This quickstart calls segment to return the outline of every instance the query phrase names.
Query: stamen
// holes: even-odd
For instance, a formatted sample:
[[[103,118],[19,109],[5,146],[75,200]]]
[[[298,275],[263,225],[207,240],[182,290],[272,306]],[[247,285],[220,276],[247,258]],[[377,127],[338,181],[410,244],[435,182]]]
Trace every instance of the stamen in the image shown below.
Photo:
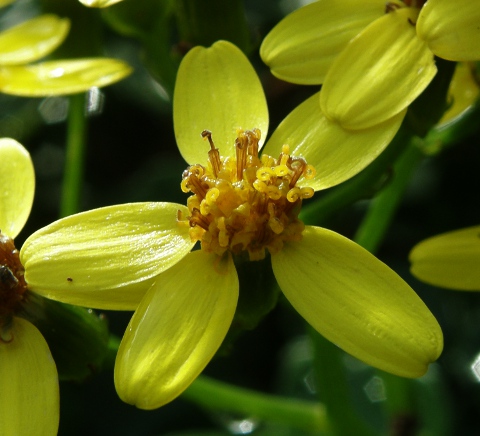
[[[207,138],[210,144],[211,148],[212,149],[208,152],[209,160],[212,165],[213,170],[215,177],[218,177],[219,171],[220,173],[221,164],[220,155],[218,150],[215,146],[212,139],[212,135],[211,131],[207,130],[203,130],[201,134],[202,138]]]
[[[306,161],[302,158],[297,158],[293,160],[292,159],[291,167],[294,173],[290,182],[290,187],[293,188],[296,184],[298,180],[304,173],[305,169],[307,165]]]
[[[245,167],[247,158],[247,151],[246,142],[242,141],[238,136],[235,142],[236,153],[237,167],[236,177],[237,181],[241,181],[243,178],[243,171]]]
[[[226,250],[238,255],[243,251],[248,252],[251,261],[265,258],[267,248],[271,254],[278,252],[283,246],[285,241],[300,241],[304,226],[298,217],[303,199],[310,198],[314,193],[313,188],[296,186],[300,178],[313,179],[316,170],[301,157],[291,157],[289,145],[284,145],[278,159],[267,155],[257,156],[261,134],[258,129],[246,131],[238,129],[235,144],[235,157],[222,158],[213,143],[211,132],[203,131],[201,135],[209,140],[211,149],[208,154],[211,165],[204,167],[200,165],[192,165],[183,173],[182,190],[194,193],[186,200],[190,215],[187,219],[190,226],[190,236],[193,241],[200,241],[202,250],[215,253],[222,257]],[[182,220],[183,216],[179,213],[177,219]]]
[[[201,214],[200,210],[196,208],[192,210],[192,215],[189,220],[191,226],[199,226],[205,230],[209,229],[210,222],[208,221],[206,217]]]

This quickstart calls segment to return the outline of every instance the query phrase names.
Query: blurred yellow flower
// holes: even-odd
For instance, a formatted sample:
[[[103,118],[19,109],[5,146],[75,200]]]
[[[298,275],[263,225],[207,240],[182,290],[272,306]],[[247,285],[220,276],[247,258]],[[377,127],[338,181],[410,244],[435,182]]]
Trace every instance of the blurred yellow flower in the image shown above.
[[[69,20],[50,14],[45,14],[27,21],[4,31],[0,33],[0,92],[22,96],[41,96],[64,95],[83,92],[92,87],[101,87],[109,85],[126,77],[131,71],[131,67],[123,61],[107,58],[91,58],[49,61],[32,64],[27,64],[36,61],[51,53],[63,42],[69,32]]]
[[[436,127],[442,127],[452,122],[472,108],[479,98],[480,94],[479,84],[475,78],[474,65],[469,63],[461,62],[456,65],[454,74],[451,81],[448,93],[447,100],[450,106],[439,121]]]
[[[19,258],[19,252],[15,247],[13,241],[23,227],[29,215],[33,200],[35,180],[33,166],[28,152],[18,143],[12,139],[1,138],[0,143],[0,314],[0,377],[2,388],[0,399],[0,435],[39,435],[52,436],[57,434],[59,419],[59,396],[57,370],[46,341],[34,325],[22,317],[22,306],[28,302],[28,292],[24,277],[24,270]]]
[[[324,336],[361,360],[392,373],[408,377],[420,377],[439,355],[443,345],[442,333],[434,317],[415,293],[398,275],[368,252],[345,237],[326,229],[304,225],[298,218],[302,202],[316,191],[339,183],[360,171],[392,137],[388,129],[380,142],[378,130],[367,131],[366,140],[357,146],[349,133],[328,123],[313,127],[311,120],[318,116],[318,104],[309,99],[282,123],[259,155],[268,129],[268,112],[264,93],[255,71],[241,51],[230,43],[221,41],[209,48],[195,47],[184,57],[179,70],[174,96],[174,127],[179,150],[190,166],[183,172],[181,187],[184,192],[192,192],[186,205],[156,202],[118,205],[93,210],[62,219],[38,231],[25,242],[20,255],[26,269],[26,279],[32,289],[50,298],[88,307],[136,310],[121,342],[115,365],[115,385],[122,400],[145,409],[160,407],[181,394],[206,366],[221,344],[232,322],[240,289],[234,259],[237,255],[252,260],[270,256],[274,274],[283,293],[300,315]],[[201,145],[200,131],[211,146]],[[201,249],[191,251],[198,241]]]
[[[320,106],[327,118],[348,129],[364,129],[389,119],[404,110],[426,87],[436,74],[434,55],[452,61],[468,61],[480,59],[480,9],[476,3],[468,0],[453,2],[449,0],[411,0],[386,2],[382,0],[319,0],[292,13],[277,25],[264,40],[261,49],[261,57],[277,77],[294,83],[323,84],[320,96]]]
[[[115,4],[123,0],[79,0],[82,4],[88,7],[103,8],[108,7]]]
[[[454,231],[432,237],[421,242],[414,247],[410,254],[411,270],[412,274],[421,280],[432,285],[452,289],[468,291],[480,291],[480,225]]]

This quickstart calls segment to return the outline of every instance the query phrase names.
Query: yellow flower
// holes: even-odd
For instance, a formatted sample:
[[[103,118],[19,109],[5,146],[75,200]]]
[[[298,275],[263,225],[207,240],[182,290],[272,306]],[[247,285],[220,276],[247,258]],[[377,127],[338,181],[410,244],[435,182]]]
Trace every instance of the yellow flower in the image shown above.
[[[327,118],[349,129],[364,129],[389,119],[402,111],[425,89],[437,72],[433,55],[452,61],[467,61],[480,59],[480,9],[475,1],[464,0],[453,2],[449,0],[408,1],[360,0],[319,0],[292,13],[277,25],[265,39],[261,48],[261,55],[264,61],[279,78],[296,83],[323,84],[320,96],[320,105]]]
[[[115,4],[123,0],[79,0],[82,4],[88,7],[103,8],[108,7]]]
[[[22,305],[28,302],[28,293],[18,252],[14,247],[13,240],[22,229],[29,215],[33,200],[34,190],[34,170],[29,154],[21,145],[12,139],[2,138],[0,142],[0,320],[0,377],[2,388],[0,399],[0,434],[13,436],[33,434],[38,435],[56,435],[59,421],[59,396],[57,370],[46,341],[34,325],[21,317]]]
[[[45,14],[20,24],[0,33],[0,92],[22,96],[42,96],[63,95],[83,92],[92,87],[103,87],[122,79],[131,72],[131,68],[125,63],[116,59],[102,58],[88,58],[80,59],[47,61],[31,65],[26,63],[37,61],[52,52],[63,42],[69,31],[69,21],[51,14]]]
[[[191,164],[183,174],[181,188],[191,194],[186,205],[156,202],[119,205],[93,210],[59,220],[28,238],[20,252],[29,286],[44,296],[79,305],[99,308],[136,310],[121,342],[115,365],[115,385],[122,400],[145,409],[156,408],[174,399],[199,375],[220,346],[232,322],[239,293],[239,283],[234,262],[236,256],[253,260],[270,255],[274,274],[283,293],[300,315],[324,336],[361,360],[390,372],[408,377],[421,376],[442,351],[442,333],[434,317],[415,293],[399,276],[368,252],[348,239],[332,231],[303,224],[298,218],[302,199],[311,197],[315,191],[334,185],[360,171],[357,161],[374,154],[377,145],[353,147],[354,141],[338,127],[327,127],[327,134],[310,124],[315,112],[297,112],[286,119],[259,155],[268,127],[267,105],[259,79],[245,56],[232,44],[222,41],[209,48],[196,47],[187,54],[179,69],[174,96],[174,127],[180,153]],[[326,142],[318,145],[316,135],[310,135],[309,126]],[[191,251],[198,240],[202,249]],[[304,107],[319,107],[309,100]],[[209,145],[201,141],[201,131]]]
[[[432,285],[452,289],[468,291],[480,291],[480,245],[479,240],[480,226],[475,226],[446,233],[432,237],[421,242],[412,249],[410,256],[412,274],[421,280]]]

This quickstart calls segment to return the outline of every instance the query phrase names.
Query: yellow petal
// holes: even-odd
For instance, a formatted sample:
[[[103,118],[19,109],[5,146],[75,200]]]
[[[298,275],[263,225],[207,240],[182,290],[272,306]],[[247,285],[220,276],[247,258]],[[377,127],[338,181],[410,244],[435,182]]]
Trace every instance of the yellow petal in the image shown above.
[[[360,2],[356,0],[322,0],[307,5],[291,13],[275,26],[265,38],[260,49],[261,58],[271,69],[272,74],[285,81],[302,84],[319,84],[323,82],[325,75],[333,61],[350,40],[356,36],[361,30],[374,20],[382,16],[385,11],[385,0],[365,0]]]
[[[417,24],[417,32],[419,37],[426,42],[433,53],[438,56],[445,59],[455,61],[469,61],[480,60],[480,8],[478,2],[470,0],[459,0],[455,1],[447,0],[428,0],[422,8]]]
[[[0,0],[0,7],[4,7],[14,2],[16,0]]]
[[[300,181],[300,185],[304,183],[318,191],[338,184],[358,173],[376,158],[392,140],[398,130],[405,115],[405,111],[384,122],[369,129],[353,131],[344,129],[336,123],[330,121],[322,114],[318,100],[318,94],[315,94],[292,111],[282,122],[264,147],[264,153],[274,156],[279,156],[283,144],[288,144],[292,155],[304,157],[308,163],[314,166],[316,170],[316,177],[312,180]]]
[[[437,72],[432,53],[424,42],[417,37],[415,27],[411,22],[415,22],[416,18],[415,8],[403,8],[387,14],[372,23],[356,38],[351,41],[331,66],[325,79],[320,98],[321,107],[327,117],[340,123],[343,127],[351,129],[364,129],[391,118],[406,108],[428,85]]]
[[[88,7],[105,8],[120,2],[121,0],[79,0],[82,4]]]
[[[68,33],[70,25],[68,19],[58,17],[52,14],[45,14],[20,24],[0,33],[0,65],[18,65],[37,60],[45,56],[57,48],[64,40]]]
[[[122,400],[143,409],[152,409],[157,408],[171,401],[183,392],[200,373],[211,359],[221,344],[231,324],[237,303],[239,283],[232,259],[228,257],[222,260],[216,256],[199,251],[191,253],[173,267],[162,273],[147,294],[132,318],[119,348],[115,366],[115,383],[118,394]]]
[[[180,152],[186,161],[190,164],[198,163],[205,164],[210,146],[202,140],[201,134],[203,130],[211,130],[214,143],[222,156],[235,155],[234,143],[237,136],[237,128],[248,130],[259,128],[262,133],[261,145],[268,132],[268,110],[262,86],[255,71],[246,57],[237,47],[227,41],[218,41],[209,48],[197,47],[188,52],[181,64],[178,72],[173,101],[175,134]]]
[[[273,271],[282,290],[295,309],[323,336],[360,360],[388,372],[405,377],[419,377],[425,373],[429,364],[437,359],[441,352],[443,344],[442,332],[436,320],[415,292],[394,272],[366,250],[346,238],[326,229],[307,226],[302,241],[288,244],[278,253],[272,256]]]
[[[35,181],[34,168],[28,151],[20,144],[14,140],[9,138],[0,138],[0,231],[13,239],[18,235],[26,222],[30,213],[34,197]]]
[[[83,92],[93,87],[103,87],[119,81],[131,73],[131,66],[119,60],[106,58],[86,58],[84,59],[49,61],[34,65],[24,66],[13,66],[0,68],[0,91],[12,95],[37,97],[44,96],[65,95]]]
[[[476,102],[480,95],[479,85],[474,77],[474,73],[470,64],[460,62],[456,65],[454,74],[451,81],[448,94],[448,99],[451,105],[438,123],[437,128],[453,121],[470,109]]]
[[[184,216],[188,216],[188,209],[184,206],[171,203],[135,203],[106,207],[78,214],[57,221],[31,235],[24,244],[20,253],[21,261],[25,268],[25,278],[31,290],[48,298],[65,302],[89,307],[119,309],[129,309],[136,306],[148,287],[148,283],[142,283],[169,268],[180,260],[190,251],[194,244],[190,238],[188,228],[177,223],[177,212],[181,210]]]
[[[433,285],[453,289],[471,291],[480,291],[480,226],[476,226],[446,233],[424,240],[414,247],[410,254],[411,268],[411,273],[421,280]]]
[[[0,378],[3,392],[0,396],[0,435],[7,436],[31,435],[40,436],[56,436],[59,420],[59,393],[56,367],[47,344],[40,332],[29,322],[20,318],[14,318],[11,330],[2,334],[3,341],[0,341]]]

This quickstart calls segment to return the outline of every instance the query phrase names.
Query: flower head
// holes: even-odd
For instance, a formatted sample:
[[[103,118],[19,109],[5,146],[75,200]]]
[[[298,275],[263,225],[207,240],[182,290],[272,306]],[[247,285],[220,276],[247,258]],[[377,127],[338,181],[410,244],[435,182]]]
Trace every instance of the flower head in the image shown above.
[[[454,61],[480,60],[480,50],[477,42],[480,35],[480,11],[475,3],[468,1],[454,2],[442,0],[415,1],[411,0],[386,2],[382,0],[342,1],[320,0],[296,11],[279,23],[265,39],[261,48],[261,56],[277,77],[297,83],[323,84],[319,102],[323,113],[331,120],[348,129],[364,129],[385,121],[400,113],[426,88],[437,72],[434,56]]]
[[[480,225],[449,232],[426,239],[415,246],[410,253],[411,269],[412,274],[421,280],[432,285],[452,289],[468,291],[480,291],[480,245],[479,241]]]
[[[122,79],[131,72],[131,68],[125,63],[116,59],[102,58],[87,58],[81,59],[46,61],[30,65],[28,63],[36,61],[51,53],[63,42],[69,31],[69,20],[50,14],[45,14],[27,21],[4,31],[0,33],[0,92],[22,96],[43,96],[62,95],[78,93],[85,91],[92,87],[101,87],[106,86]]]
[[[18,143],[12,139],[2,138],[0,142],[0,320],[0,376],[3,393],[0,397],[0,433],[7,435],[27,434],[56,435],[59,419],[59,396],[57,370],[46,341],[34,325],[22,317],[22,306],[28,302],[28,292],[24,276],[24,269],[19,259],[19,252],[15,247],[13,241],[23,227],[29,215],[33,200],[34,188],[34,175],[33,166],[28,152]]]
[[[286,119],[263,148],[263,140],[268,130],[268,114],[265,98],[256,73],[240,50],[231,44],[221,41],[208,48],[196,47],[187,54],[179,69],[174,97],[174,128],[180,152],[190,165],[183,174],[180,188],[191,193],[186,206],[170,203],[145,203],[111,206],[64,218],[32,235],[22,247],[21,258],[25,265],[27,282],[35,291],[54,299],[92,307],[136,310],[121,342],[115,365],[115,382],[118,393],[124,401],[146,409],[156,408],[174,399],[198,376],[216,352],[226,335],[234,316],[240,289],[235,264],[235,257],[247,257],[252,261],[266,257],[270,258],[276,279],[283,293],[300,315],[329,340],[366,362],[393,373],[409,377],[421,376],[442,351],[442,334],[435,319],[411,288],[390,269],[361,247],[335,232],[303,224],[297,217],[303,200],[312,196],[314,191],[339,183],[359,171],[375,153],[377,142],[359,151],[341,128],[327,125],[326,133],[314,128],[327,145],[318,146],[318,139],[305,133],[316,110],[304,111],[312,106],[311,100]],[[201,249],[192,251],[198,240]]]

